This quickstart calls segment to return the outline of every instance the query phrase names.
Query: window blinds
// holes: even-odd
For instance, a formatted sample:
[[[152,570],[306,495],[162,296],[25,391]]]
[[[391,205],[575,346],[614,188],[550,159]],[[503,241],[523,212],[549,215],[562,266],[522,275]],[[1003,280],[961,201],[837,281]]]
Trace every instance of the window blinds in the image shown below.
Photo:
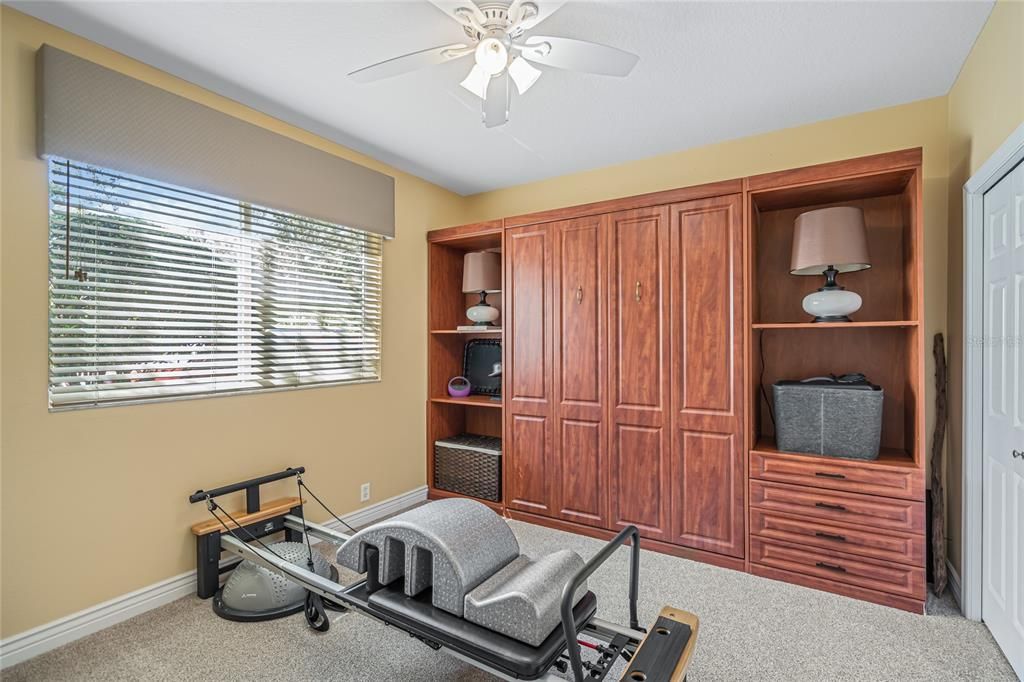
[[[382,236],[255,206],[73,161],[50,159],[50,258],[49,391],[51,408],[93,405],[379,379],[381,350]]]

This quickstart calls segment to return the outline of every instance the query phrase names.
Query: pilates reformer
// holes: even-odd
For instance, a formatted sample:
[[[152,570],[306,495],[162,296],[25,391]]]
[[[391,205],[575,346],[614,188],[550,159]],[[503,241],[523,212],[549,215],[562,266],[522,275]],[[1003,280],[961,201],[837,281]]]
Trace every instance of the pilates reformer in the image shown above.
[[[433,501],[357,531],[333,514],[303,482],[304,467],[296,468],[190,495],[190,503],[204,503],[215,519],[192,526],[197,542],[197,595],[204,598],[215,596],[221,573],[253,566],[298,585],[306,593],[301,607],[311,628],[325,632],[331,624],[325,609],[351,610],[405,632],[426,644],[505,680],[563,680],[559,673],[577,682],[605,680],[620,657],[627,662],[621,680],[640,682],[681,682],[693,654],[700,622],[695,615],[666,605],[649,632],[638,624],[640,538],[636,526],[627,526],[587,561],[566,549],[535,559],[520,553],[518,542],[504,519],[482,503],[462,498]],[[629,625],[621,625],[597,617],[597,597],[587,589],[587,579],[627,542],[631,543],[628,585]],[[315,566],[310,538],[339,545],[336,562],[365,576],[345,586]],[[260,504],[260,485],[294,477],[300,496]],[[305,562],[283,555],[261,539],[282,532],[290,543],[305,541],[309,554]],[[308,492],[349,534],[305,519],[303,493]],[[217,503],[216,497],[246,491],[246,511],[231,514]],[[239,557],[233,563],[221,564],[222,552]]]

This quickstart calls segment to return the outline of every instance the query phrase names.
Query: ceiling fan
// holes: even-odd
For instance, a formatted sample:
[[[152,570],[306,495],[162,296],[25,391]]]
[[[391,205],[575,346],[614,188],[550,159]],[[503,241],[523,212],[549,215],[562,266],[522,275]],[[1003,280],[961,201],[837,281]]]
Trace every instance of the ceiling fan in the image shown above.
[[[488,129],[508,122],[512,83],[520,95],[524,94],[542,74],[533,64],[575,71],[622,77],[629,74],[639,59],[637,55],[609,46],[577,39],[525,34],[546,19],[564,4],[564,0],[431,0],[432,3],[460,24],[469,38],[468,42],[445,45],[409,53],[355,70],[348,75],[359,82],[369,82],[395,76],[418,69],[473,55],[475,63],[460,85],[481,99],[483,122]]]

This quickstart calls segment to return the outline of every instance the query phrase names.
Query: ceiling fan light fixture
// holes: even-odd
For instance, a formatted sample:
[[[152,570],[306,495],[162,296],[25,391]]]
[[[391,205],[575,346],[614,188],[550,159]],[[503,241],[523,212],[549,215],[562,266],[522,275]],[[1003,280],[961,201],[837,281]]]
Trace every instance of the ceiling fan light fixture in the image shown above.
[[[468,75],[460,84],[464,88],[481,99],[486,99],[486,92],[491,77],[479,64],[474,64]]]
[[[516,57],[508,67],[509,73],[520,95],[525,94],[527,90],[534,85],[543,72],[534,67],[522,57]]]
[[[508,62],[508,52],[506,47],[500,40],[493,38],[485,38],[478,45],[475,51],[475,57],[476,65],[482,69],[487,75],[492,76],[501,72],[506,66]]]

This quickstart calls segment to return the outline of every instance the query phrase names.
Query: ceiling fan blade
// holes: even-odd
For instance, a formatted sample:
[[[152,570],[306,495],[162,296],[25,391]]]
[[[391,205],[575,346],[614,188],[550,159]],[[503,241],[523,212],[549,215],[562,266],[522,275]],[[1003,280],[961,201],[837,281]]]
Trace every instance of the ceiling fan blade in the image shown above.
[[[510,99],[508,70],[491,78],[483,105],[484,124],[488,129],[505,124],[509,119],[509,107]]]
[[[514,23],[518,22],[517,27],[527,31],[545,20],[565,4],[565,0],[513,0],[508,9],[509,20]],[[525,13],[533,8],[525,7],[532,5],[537,11],[531,15]]]
[[[370,82],[392,77],[418,69],[452,60],[472,53],[472,48],[464,44],[452,44],[422,50],[396,57],[358,69],[348,74],[352,78],[358,82]]]
[[[544,65],[564,69],[619,77],[628,75],[632,70],[639,59],[637,55],[606,45],[563,37],[531,36],[519,43],[522,56],[528,60]]]
[[[462,25],[477,28],[482,27],[487,18],[473,0],[430,0],[431,3],[450,17]]]

